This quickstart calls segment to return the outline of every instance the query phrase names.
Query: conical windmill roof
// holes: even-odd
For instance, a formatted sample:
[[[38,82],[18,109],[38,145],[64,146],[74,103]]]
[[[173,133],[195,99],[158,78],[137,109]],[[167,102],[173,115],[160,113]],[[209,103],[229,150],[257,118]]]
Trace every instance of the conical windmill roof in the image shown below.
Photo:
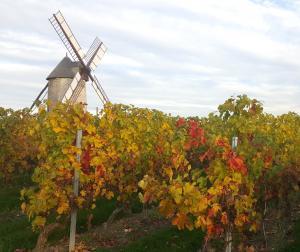
[[[79,71],[79,63],[77,62],[73,62],[69,57],[65,56],[58,64],[54,69],[48,76],[46,79],[48,80],[56,78],[73,78],[78,71]]]

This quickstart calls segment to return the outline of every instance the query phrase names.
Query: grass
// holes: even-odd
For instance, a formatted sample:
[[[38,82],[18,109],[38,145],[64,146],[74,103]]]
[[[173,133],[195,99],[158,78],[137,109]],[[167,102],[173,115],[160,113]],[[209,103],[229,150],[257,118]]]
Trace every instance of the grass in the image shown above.
[[[2,184],[4,186],[0,186],[0,214],[1,213],[8,211],[19,209],[20,203],[20,199],[19,201],[20,195],[20,190],[24,187],[30,184],[30,175],[28,174],[21,175],[17,176],[16,175],[13,179],[11,183],[7,184],[0,180],[0,185]]]
[[[294,239],[294,242],[286,246],[284,250],[281,251],[284,252],[299,252],[300,250],[300,220],[298,220],[295,224],[295,226],[293,230],[293,234],[292,235]]]
[[[87,230],[86,220],[90,212],[91,213],[93,214],[92,224],[96,226],[106,221],[110,215],[116,207],[116,201],[112,200],[100,199],[96,201],[96,208],[90,211],[85,210],[81,210],[79,213],[78,220],[77,219],[78,224],[77,226],[78,232],[83,232]]]
[[[142,251],[160,252],[169,251],[184,252],[188,251],[189,252],[197,251],[201,246],[203,239],[203,232],[198,230],[188,231],[189,230],[180,231],[173,227],[171,228],[167,228],[160,230],[126,246],[127,247],[116,249],[100,249],[100,248],[95,251],[100,252],[110,252],[114,251],[127,252],[144,252]]]
[[[36,242],[38,234],[33,232],[32,232],[30,224],[25,216],[17,216],[5,218],[1,217],[0,234],[0,252],[6,252],[13,251],[18,248],[33,248]]]
[[[0,252],[6,252],[13,251],[17,248],[33,248],[36,242],[38,234],[33,232],[27,217],[20,213],[19,207],[20,205],[19,197],[20,199],[20,191],[22,188],[30,183],[30,176],[23,175],[21,176],[15,177],[12,185],[7,185],[0,187],[0,248]]]
[[[19,198],[20,188],[18,187],[6,187],[4,188],[0,188],[0,213],[5,212],[9,212],[9,211],[17,209],[19,205]]]

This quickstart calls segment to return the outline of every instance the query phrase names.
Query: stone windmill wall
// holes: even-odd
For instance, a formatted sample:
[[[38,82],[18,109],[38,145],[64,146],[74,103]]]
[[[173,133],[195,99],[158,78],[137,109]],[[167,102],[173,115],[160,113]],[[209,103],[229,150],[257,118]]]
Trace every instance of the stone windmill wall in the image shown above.
[[[47,78],[48,82],[48,99],[50,103],[47,110],[52,110],[58,102],[62,101],[65,93],[73,79],[76,73],[80,71],[80,63],[71,61],[66,55],[49,75]],[[84,87],[82,90],[75,103],[80,103],[87,104],[86,91],[85,80],[81,80],[83,83]]]

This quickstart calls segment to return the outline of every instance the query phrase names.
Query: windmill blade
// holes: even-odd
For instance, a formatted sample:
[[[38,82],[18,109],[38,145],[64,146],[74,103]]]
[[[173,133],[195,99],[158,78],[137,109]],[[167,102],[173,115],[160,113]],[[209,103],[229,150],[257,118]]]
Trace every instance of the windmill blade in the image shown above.
[[[76,92],[78,84],[80,83],[82,78],[81,77],[80,73],[78,72],[77,72],[72,81],[68,86],[65,92],[62,102],[70,101]]]
[[[90,69],[95,70],[101,60],[107,49],[103,42],[97,37],[96,37],[94,41],[88,51],[84,59],[86,63],[87,61],[87,65]]]
[[[85,57],[85,61],[87,62],[87,68],[89,69],[88,73],[87,73],[90,78],[92,86],[99,98],[103,104],[109,102],[109,99],[96,76],[91,74],[91,70],[93,70],[94,71],[97,66],[105,53],[107,49],[103,42],[97,37],[96,37],[89,50]]]
[[[104,104],[108,102],[110,102],[107,95],[106,94],[99,81],[95,75],[94,76],[90,77],[92,82],[92,86],[98,96],[102,102]]]
[[[41,91],[37,97],[34,101],[30,108],[30,111],[32,111],[35,109],[33,108],[38,108],[39,105],[44,98],[47,94],[48,82],[43,89]],[[42,98],[40,101],[41,96]]]
[[[49,20],[52,25],[62,41],[68,51],[72,57],[75,61],[80,61],[84,66],[85,64],[83,60],[84,54],[84,53],[78,42],[75,37],[65,19],[60,11],[57,12],[57,13],[52,16]]]
[[[79,81],[71,96],[69,100],[70,103],[72,104],[76,103],[77,100],[85,86],[85,82],[84,82],[80,80]]]

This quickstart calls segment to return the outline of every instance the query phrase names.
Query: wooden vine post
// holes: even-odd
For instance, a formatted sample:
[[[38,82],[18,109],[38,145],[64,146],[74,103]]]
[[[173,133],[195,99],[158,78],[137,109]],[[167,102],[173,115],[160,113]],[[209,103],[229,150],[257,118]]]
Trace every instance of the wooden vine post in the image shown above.
[[[69,248],[69,252],[71,252],[75,250],[75,239],[76,231],[77,211],[77,207],[74,207],[73,205],[71,212],[71,218],[70,231]],[[74,173],[73,186],[74,196],[76,197],[78,196],[79,188],[79,171],[75,169],[74,168]],[[82,131],[83,130],[77,130],[76,139],[76,147],[81,150]],[[79,163],[81,158],[80,154],[77,154],[76,158]]]
[[[226,231],[225,236],[225,242],[226,246],[225,248],[225,252],[231,252],[232,250],[232,228],[230,225]],[[238,137],[234,136],[232,139],[232,147],[233,151],[235,151],[237,147],[238,143]]]

